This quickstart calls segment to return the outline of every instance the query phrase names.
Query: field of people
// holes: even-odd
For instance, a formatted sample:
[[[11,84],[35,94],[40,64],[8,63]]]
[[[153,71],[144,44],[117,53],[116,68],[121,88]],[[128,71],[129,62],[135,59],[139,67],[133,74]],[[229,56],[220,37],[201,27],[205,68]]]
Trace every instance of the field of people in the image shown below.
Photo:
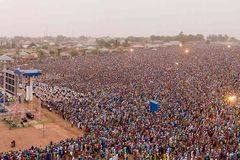
[[[229,47],[222,45],[193,44],[189,45],[166,47],[155,50],[149,49],[141,49],[130,52],[93,55],[86,55],[68,59],[49,59],[36,62],[29,62],[25,67],[41,69],[44,75],[36,82],[34,91],[43,104],[51,109],[84,133],[83,137],[70,140],[65,140],[56,144],[33,148],[28,150],[11,153],[1,153],[0,157],[15,157],[19,156],[30,157],[37,155],[43,159],[51,157],[67,159],[72,157],[83,159],[124,159],[131,157],[135,159],[169,159],[173,160],[202,159],[229,159],[234,160],[240,157],[240,138],[238,97],[240,96],[240,46]],[[159,111],[155,113],[149,112],[149,100],[156,100],[159,104]],[[59,141],[62,137],[57,137]]]

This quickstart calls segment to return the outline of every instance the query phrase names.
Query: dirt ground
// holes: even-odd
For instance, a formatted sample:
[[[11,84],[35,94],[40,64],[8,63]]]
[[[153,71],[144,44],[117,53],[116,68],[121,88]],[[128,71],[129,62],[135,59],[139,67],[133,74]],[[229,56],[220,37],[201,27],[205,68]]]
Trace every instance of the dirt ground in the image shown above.
[[[11,150],[21,150],[30,148],[32,146],[43,146],[47,145],[51,141],[55,142],[59,142],[61,140],[74,137],[78,137],[83,135],[82,131],[76,128],[73,128],[69,122],[65,121],[58,115],[45,109],[42,109],[38,106],[35,105],[38,103],[33,103],[37,109],[33,107],[31,107],[32,104],[26,104],[17,105],[18,107],[21,106],[26,106],[24,107],[37,111],[33,114],[37,116],[36,117],[35,120],[31,121],[31,127],[25,128],[20,128],[12,129],[10,130],[8,126],[4,122],[0,122],[0,152],[3,152]],[[16,140],[16,148],[12,149],[10,146],[10,144],[12,140]],[[12,116],[11,116],[10,118],[16,118]],[[0,114],[0,118],[2,118],[1,116]]]

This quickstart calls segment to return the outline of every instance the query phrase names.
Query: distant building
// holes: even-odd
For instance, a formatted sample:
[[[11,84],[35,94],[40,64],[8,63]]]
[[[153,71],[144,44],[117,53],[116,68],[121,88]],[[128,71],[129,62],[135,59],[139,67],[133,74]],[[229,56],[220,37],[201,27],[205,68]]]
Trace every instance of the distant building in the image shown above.
[[[151,49],[155,48],[158,48],[162,45],[158,44],[149,43],[145,44],[145,47],[148,48],[153,48]]]
[[[18,54],[18,58],[25,59],[37,59],[38,57],[37,53],[29,53],[24,51],[20,51]]]
[[[27,44],[22,45],[23,48],[27,49],[32,48],[36,48],[40,46],[36,44],[32,42],[33,43]]]
[[[106,53],[110,52],[110,50],[106,48],[102,48],[98,50],[100,53]]]
[[[27,44],[22,45],[22,51],[23,51],[30,53],[36,53],[38,48],[40,47],[40,46],[32,42],[33,43]]]
[[[130,47],[137,49],[144,48],[146,47],[142,44],[135,44]]]
[[[163,46],[178,46],[182,43],[179,41],[171,41],[164,43]]]
[[[22,51],[17,54],[22,58],[28,57],[29,55],[30,54],[24,51]]]
[[[54,46],[57,45],[53,42],[49,42],[49,46]]]
[[[50,51],[46,49],[41,49],[39,50],[40,54],[41,54],[45,57],[50,57],[51,55],[50,56]]]

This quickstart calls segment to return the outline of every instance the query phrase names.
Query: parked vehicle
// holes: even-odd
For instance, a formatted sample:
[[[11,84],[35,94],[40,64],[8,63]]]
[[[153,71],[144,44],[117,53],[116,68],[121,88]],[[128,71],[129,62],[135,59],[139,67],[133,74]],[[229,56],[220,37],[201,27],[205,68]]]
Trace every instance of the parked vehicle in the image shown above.
[[[27,118],[23,117],[25,118],[22,118],[22,122],[24,123],[28,122]]]
[[[34,119],[34,115],[30,112],[27,112],[26,115],[27,118],[30,119]]]
[[[4,106],[0,105],[0,113],[6,113],[7,111],[7,110]]]

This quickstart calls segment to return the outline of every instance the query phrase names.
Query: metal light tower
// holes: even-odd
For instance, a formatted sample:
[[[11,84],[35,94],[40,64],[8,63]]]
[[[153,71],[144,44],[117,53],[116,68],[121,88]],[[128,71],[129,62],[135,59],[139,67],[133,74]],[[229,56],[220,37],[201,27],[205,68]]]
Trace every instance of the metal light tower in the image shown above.
[[[4,97],[3,101],[5,104],[6,97],[5,99],[6,90],[5,86],[6,88],[6,74],[7,66],[7,62],[13,61],[14,60],[10,57],[6,55],[2,55],[1,57],[0,55],[0,61],[3,62],[3,74],[4,78],[3,83],[3,95],[4,95],[3,99]]]

